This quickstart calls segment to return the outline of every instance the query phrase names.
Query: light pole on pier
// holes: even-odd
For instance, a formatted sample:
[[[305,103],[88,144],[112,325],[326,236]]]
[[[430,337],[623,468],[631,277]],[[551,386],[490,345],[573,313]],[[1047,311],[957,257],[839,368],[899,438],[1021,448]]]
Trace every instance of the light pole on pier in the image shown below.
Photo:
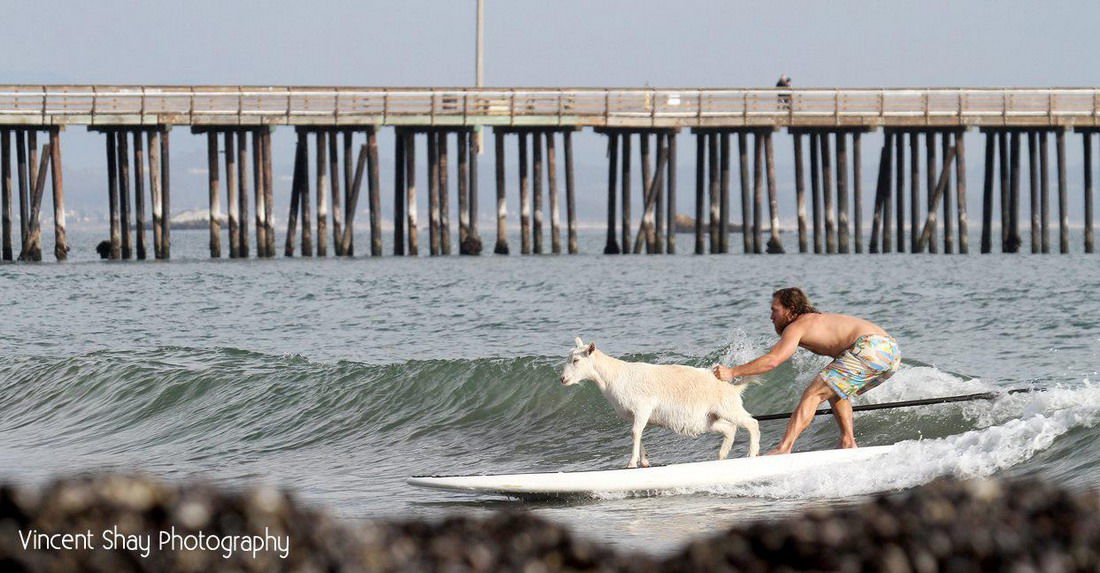
[[[483,33],[484,11],[484,0],[477,0],[476,17],[476,73],[476,88],[483,88],[484,67],[483,64]],[[476,135],[475,140],[478,154],[482,154],[482,131],[479,125],[475,131]]]
[[[483,32],[484,10],[484,0],[477,0],[476,29],[477,36],[476,41],[476,87],[480,88],[483,87]]]

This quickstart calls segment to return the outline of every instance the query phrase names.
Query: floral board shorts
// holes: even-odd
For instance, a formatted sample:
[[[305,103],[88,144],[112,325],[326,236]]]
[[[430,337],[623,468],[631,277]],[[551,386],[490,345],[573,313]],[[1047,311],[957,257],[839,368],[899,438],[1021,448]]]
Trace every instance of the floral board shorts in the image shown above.
[[[825,368],[821,373],[824,380],[842,399],[847,399],[854,395],[860,395],[877,386],[891,377],[900,366],[900,350],[896,341],[889,336],[877,335],[865,335],[856,339],[852,346],[846,350]]]

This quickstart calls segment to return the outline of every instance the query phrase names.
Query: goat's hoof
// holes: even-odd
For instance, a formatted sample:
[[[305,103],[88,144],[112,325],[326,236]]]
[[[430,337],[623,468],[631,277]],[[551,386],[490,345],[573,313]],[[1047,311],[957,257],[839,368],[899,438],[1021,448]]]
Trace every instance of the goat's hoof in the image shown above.
[[[626,467],[626,469],[635,469],[638,467],[637,463],[629,463]]]
[[[643,460],[641,463],[641,467],[646,468],[650,467],[650,464],[648,460]]]

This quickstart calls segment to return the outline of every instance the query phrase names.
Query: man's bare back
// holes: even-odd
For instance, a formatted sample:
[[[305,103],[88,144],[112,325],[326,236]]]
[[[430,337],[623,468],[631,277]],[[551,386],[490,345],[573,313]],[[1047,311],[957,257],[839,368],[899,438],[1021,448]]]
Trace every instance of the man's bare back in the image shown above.
[[[788,325],[786,329],[796,329],[800,331],[799,346],[820,355],[837,357],[853,345],[860,336],[874,334],[888,336],[885,331],[870,321],[848,315],[829,313],[816,313],[803,315]]]
[[[789,453],[796,438],[809,424],[818,405],[829,400],[842,435],[839,447],[847,448],[856,447],[853,429],[853,415],[849,397],[870,390],[892,376],[900,364],[900,350],[896,341],[877,325],[867,320],[843,314],[819,313],[799,288],[787,288],[774,292],[771,304],[771,320],[780,340],[765,354],[747,363],[732,367],[715,365],[713,371],[717,378],[727,381],[737,377],[764,374],[789,359],[801,347],[820,355],[834,357],[833,361],[819,373],[805,390],[798,406],[792,414],[783,438],[771,454]]]

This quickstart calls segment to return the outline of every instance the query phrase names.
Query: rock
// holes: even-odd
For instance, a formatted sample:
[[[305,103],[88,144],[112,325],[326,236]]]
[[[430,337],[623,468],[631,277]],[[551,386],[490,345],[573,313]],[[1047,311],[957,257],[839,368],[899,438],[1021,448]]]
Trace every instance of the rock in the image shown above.
[[[171,485],[146,476],[106,474],[58,480],[39,490],[13,485],[0,485],[0,563],[6,570],[177,571],[356,570],[389,571],[423,570],[552,572],[557,571],[693,571],[801,569],[850,571],[1027,570],[1100,570],[1100,493],[1074,493],[1040,481],[941,480],[900,494],[878,496],[860,505],[809,510],[797,517],[736,527],[716,536],[694,541],[662,561],[648,555],[623,553],[573,536],[566,528],[527,513],[500,512],[486,518],[450,517],[440,521],[373,521],[358,526],[336,521],[325,512],[307,508],[288,494],[265,486],[236,493],[201,483]],[[32,530],[47,533],[92,531],[98,544],[101,532],[116,526],[121,534],[152,534],[152,549],[147,557],[133,549],[23,550],[19,534]],[[284,560],[277,551],[248,552],[237,549],[224,559],[220,550],[162,550],[157,547],[158,534],[173,527],[180,536],[201,533],[220,538],[264,534],[290,537],[289,552]]]

